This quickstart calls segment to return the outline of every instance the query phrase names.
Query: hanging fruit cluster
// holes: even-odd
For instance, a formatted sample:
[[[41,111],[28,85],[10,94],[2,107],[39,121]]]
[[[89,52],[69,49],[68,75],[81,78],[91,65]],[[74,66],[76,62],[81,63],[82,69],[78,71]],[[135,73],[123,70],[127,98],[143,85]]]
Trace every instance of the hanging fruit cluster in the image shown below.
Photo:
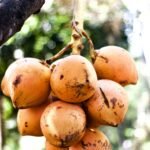
[[[33,58],[25,58],[17,60],[8,67],[1,84],[3,93],[11,98],[14,107],[19,109],[17,117],[18,128],[21,135],[45,136],[47,141],[46,144],[47,150],[59,149],[80,150],[84,147],[89,150],[110,150],[111,148],[110,144],[106,136],[102,132],[95,129],[101,125],[118,126],[124,120],[128,107],[128,97],[123,85],[134,84],[137,82],[137,73],[135,63],[126,50],[116,46],[107,46],[96,51],[96,58],[93,64],[88,60],[82,56],[78,55],[72,55],[56,60],[50,65],[43,61]]]
[[[116,127],[123,122],[128,109],[128,95],[124,88],[125,85],[136,84],[138,79],[136,67],[133,59],[125,49],[117,46],[107,46],[95,51],[91,40],[86,33],[79,27],[82,26],[77,18],[73,23],[72,41],[57,54],[48,60],[44,61],[34,58],[26,58],[18,59],[10,65],[6,71],[2,81],[1,86],[3,93],[11,98],[13,106],[18,109],[17,119],[18,129],[21,135],[44,136],[46,140],[46,150],[111,150],[111,145],[106,135],[97,129],[100,125],[112,126]],[[90,51],[91,61],[80,55],[80,51],[83,49],[82,40],[83,35],[86,38],[90,46]],[[72,49],[72,54],[63,58],[59,58],[67,49]]]

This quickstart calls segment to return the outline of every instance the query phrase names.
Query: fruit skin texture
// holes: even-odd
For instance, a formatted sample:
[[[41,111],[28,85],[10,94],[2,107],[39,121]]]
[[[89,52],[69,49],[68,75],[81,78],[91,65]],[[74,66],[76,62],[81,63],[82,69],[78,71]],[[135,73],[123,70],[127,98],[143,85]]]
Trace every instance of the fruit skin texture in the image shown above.
[[[71,55],[67,57],[53,63],[50,68],[51,72],[51,76],[50,83],[52,90],[57,97],[62,100],[68,102],[76,103],[81,102],[87,99],[93,95],[94,94],[97,81],[97,76],[93,66],[87,59],[79,55]]]
[[[65,148],[57,147],[53,145],[51,145],[47,140],[46,142],[46,150],[69,150],[68,146],[67,148]]]
[[[70,147],[69,150],[111,150],[111,146],[107,137],[100,131],[96,129],[88,129],[90,128],[86,129],[86,131],[83,138],[76,144]]]
[[[122,123],[125,117],[126,113],[128,109],[128,97],[127,93],[123,87],[118,83],[111,80],[104,79],[98,81],[99,91],[99,98],[97,95],[97,98],[92,97],[84,103],[85,110],[88,117],[95,121],[96,124],[104,125],[117,126]]]
[[[96,120],[94,119],[96,118],[93,118],[89,115],[88,114],[90,112],[88,112],[88,108],[87,104],[90,104],[89,108],[90,107],[95,107],[91,105],[93,104],[89,102],[91,101],[95,101],[93,103],[97,102],[98,100],[98,103],[99,109],[103,107],[104,105],[104,101],[103,100],[99,100],[101,92],[100,94],[100,90],[98,86],[95,90],[95,91],[94,95],[90,98],[88,99],[90,100],[84,101],[82,106],[86,113],[87,111],[88,113],[86,114],[87,120],[87,127],[90,128],[98,128],[101,124]]]
[[[84,112],[80,106],[68,103],[61,101],[56,101],[47,106],[47,107],[43,113],[41,119],[41,127],[43,134],[46,138],[49,143],[55,146],[62,147],[68,147],[77,142],[83,137],[85,131],[86,121],[86,117]]]
[[[49,67],[44,64],[41,60],[34,58],[23,58],[17,60],[10,65],[6,71],[2,81],[1,86],[3,93],[11,98],[12,102],[14,107],[19,108],[27,108],[29,107],[38,105],[42,103],[47,100],[48,96],[50,92],[50,84],[49,86],[50,74]]]
[[[135,63],[133,59],[126,50],[120,47],[116,46],[105,46],[98,50],[96,50],[97,55],[94,63],[94,67],[96,71],[99,80],[100,79],[109,79],[117,82],[121,84],[121,85],[136,84],[138,79],[138,75]]]
[[[29,108],[23,109],[19,109],[17,115],[17,124],[19,132],[21,135],[25,135],[38,136],[43,136],[40,125],[40,122],[41,116],[47,105],[48,106],[50,103],[50,101],[48,101],[43,104],[42,105]]]

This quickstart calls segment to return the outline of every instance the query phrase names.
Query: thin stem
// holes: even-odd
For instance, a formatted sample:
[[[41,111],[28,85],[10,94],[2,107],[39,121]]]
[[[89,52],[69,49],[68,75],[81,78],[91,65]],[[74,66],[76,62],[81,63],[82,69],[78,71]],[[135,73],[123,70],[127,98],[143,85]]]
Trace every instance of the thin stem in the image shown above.
[[[96,57],[96,53],[94,47],[94,45],[91,39],[85,31],[83,29],[82,34],[88,41],[90,49],[90,56],[93,62],[94,62]]]
[[[50,64],[56,60],[60,57],[67,51],[72,47],[72,43],[70,43],[67,45],[55,55],[49,59],[46,60],[46,63],[49,64]]]
[[[73,6],[74,8],[73,16],[72,27],[72,31],[71,42],[73,43],[72,48],[72,54],[80,54],[81,50],[83,49],[82,36],[81,32],[79,32],[83,30],[83,21],[84,21],[83,19],[85,7],[85,0],[74,0]]]

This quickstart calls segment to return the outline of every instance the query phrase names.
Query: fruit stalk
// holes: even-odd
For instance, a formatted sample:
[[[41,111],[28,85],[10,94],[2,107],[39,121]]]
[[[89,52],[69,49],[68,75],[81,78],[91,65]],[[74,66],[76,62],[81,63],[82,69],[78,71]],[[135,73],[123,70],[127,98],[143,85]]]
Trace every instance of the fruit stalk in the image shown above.
[[[85,31],[83,29],[82,34],[87,40],[89,44],[90,50],[90,56],[92,60],[92,62],[94,62],[96,58],[96,54],[97,55],[94,48],[94,45],[91,39]]]
[[[90,50],[90,55],[93,62],[95,61],[96,54],[94,48],[93,42],[92,41],[88,35],[84,30],[84,16],[86,0],[73,0],[73,9],[74,7],[73,13],[72,28],[71,41],[61,50],[55,55],[49,59],[46,60],[46,63],[50,64],[54,61],[61,57],[65,52],[71,49],[72,49],[72,54],[75,55],[80,55],[81,52],[84,47],[82,42],[82,38],[85,37],[87,40],[89,44]]]
[[[72,43],[69,43],[55,55],[49,59],[46,60],[46,63],[49,64],[50,64],[59,58],[67,51],[72,47]]]
[[[80,53],[83,48],[82,38],[82,34],[81,32],[83,29],[84,15],[86,0],[74,0],[73,3],[73,7],[74,9],[73,14],[72,29],[71,43],[73,43],[72,46],[72,54],[80,54]]]

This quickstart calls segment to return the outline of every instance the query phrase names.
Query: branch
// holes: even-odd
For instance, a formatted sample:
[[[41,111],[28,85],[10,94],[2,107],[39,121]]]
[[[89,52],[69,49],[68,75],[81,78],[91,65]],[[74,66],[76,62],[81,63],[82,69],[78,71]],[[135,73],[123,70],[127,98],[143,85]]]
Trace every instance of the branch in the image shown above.
[[[0,0],[0,45],[1,45],[5,42],[12,36],[17,32],[21,30],[21,28],[23,25],[26,19],[31,15],[35,13],[39,12],[45,1],[46,0]]]

